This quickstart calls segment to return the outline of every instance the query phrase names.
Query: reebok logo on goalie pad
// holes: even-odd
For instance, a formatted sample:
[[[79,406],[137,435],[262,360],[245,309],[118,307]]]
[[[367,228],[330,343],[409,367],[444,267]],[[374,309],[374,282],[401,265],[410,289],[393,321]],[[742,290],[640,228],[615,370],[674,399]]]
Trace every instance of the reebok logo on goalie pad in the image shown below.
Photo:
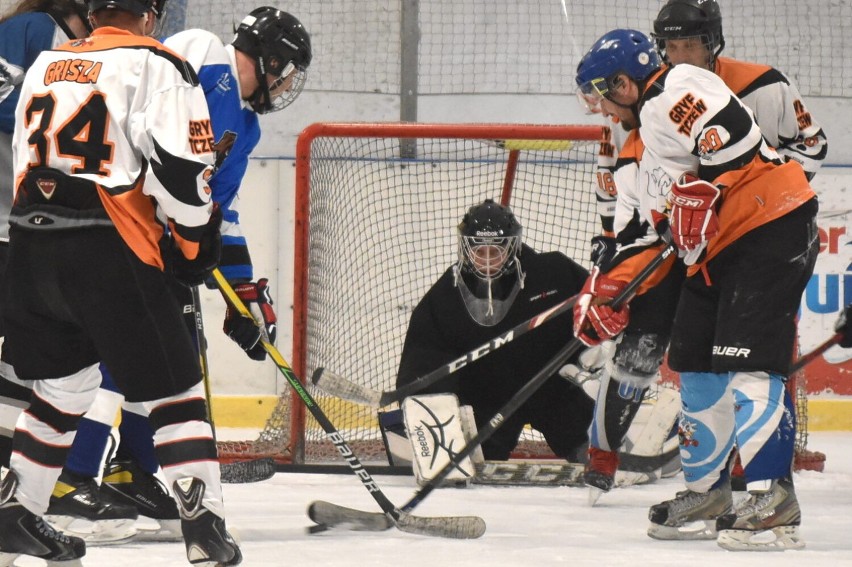
[[[747,348],[743,348],[726,346],[717,346],[713,345],[713,356],[722,356],[739,357],[748,358],[752,349]]]

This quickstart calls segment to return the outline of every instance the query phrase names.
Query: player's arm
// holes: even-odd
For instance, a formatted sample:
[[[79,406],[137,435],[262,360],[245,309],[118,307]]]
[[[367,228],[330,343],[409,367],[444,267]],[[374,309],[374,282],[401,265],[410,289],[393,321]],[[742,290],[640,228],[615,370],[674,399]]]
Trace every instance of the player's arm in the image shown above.
[[[796,161],[801,164],[808,179],[812,179],[822,164],[827,154],[828,145],[827,138],[824,131],[807,108],[801,95],[795,85],[788,81],[778,83],[777,87],[780,91],[781,103],[766,107],[771,112],[771,108],[777,108],[779,112],[776,120],[777,128],[777,144],[768,138],[779,154],[786,159]],[[764,111],[762,106],[756,120],[763,130],[764,119],[762,115]]]

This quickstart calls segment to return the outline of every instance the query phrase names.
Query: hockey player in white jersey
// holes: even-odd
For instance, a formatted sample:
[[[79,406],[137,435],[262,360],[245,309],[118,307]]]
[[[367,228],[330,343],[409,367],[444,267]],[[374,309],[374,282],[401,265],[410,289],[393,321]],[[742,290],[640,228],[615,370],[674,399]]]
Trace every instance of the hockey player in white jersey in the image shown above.
[[[185,30],[166,39],[163,45],[184,56],[197,71],[210,113],[214,138],[230,144],[210,184],[213,199],[223,210],[222,256],[219,268],[246,304],[254,307],[266,327],[258,328],[229,308],[223,329],[255,360],[263,360],[266,355],[259,342],[262,333],[269,342],[274,342],[276,319],[266,278],[254,279],[252,261],[239,223],[238,194],[250,155],[261,137],[258,115],[284,109],[301,94],[312,55],[309,34],[294,16],[270,7],[254,9],[242,22],[231,44],[226,45],[212,33],[198,29]],[[126,402],[122,408],[119,444],[114,459],[107,463],[100,492],[108,498],[135,505],[142,516],[155,520],[159,525],[157,530],[142,529],[136,539],[167,540],[181,535],[175,530],[178,517],[173,501],[160,486],[156,475],[159,465],[152,442],[152,432],[144,407]],[[64,477],[96,479],[121,397],[108,370],[104,368],[104,380],[91,412],[81,420],[79,431],[65,467]],[[191,293],[181,298],[186,312],[193,316]],[[61,495],[57,491],[53,502],[58,503]],[[152,522],[138,524],[147,528]]]
[[[34,382],[30,406],[17,421],[10,469],[0,488],[0,553],[31,555],[54,561],[74,561],[85,555],[84,541],[58,534],[41,519],[82,415],[89,407],[100,383],[99,363],[105,362],[126,399],[142,404],[150,413],[158,457],[180,504],[187,559],[192,564],[237,565],[242,553],[226,530],[215,442],[205,405],[198,358],[170,287],[174,278],[191,285],[204,280],[217,265],[221,249],[221,215],[211,201],[207,182],[213,174],[212,127],[197,77],[184,60],[144,34],[154,16],[151,0],[88,0],[94,34],[42,53],[30,68],[21,90],[13,144],[16,190],[11,216],[9,270],[1,295],[7,329],[5,348],[20,378]]]
[[[645,263],[647,256],[663,245],[658,235],[670,232],[688,269],[671,332],[669,363],[681,376],[682,414],[680,429],[681,453],[687,488],[673,499],[650,508],[649,536],[665,539],[716,539],[726,549],[784,549],[804,546],[798,532],[801,516],[791,477],[794,425],[784,384],[792,358],[796,314],[802,292],[812,272],[818,248],[816,225],[817,200],[800,165],[786,161],[766,143],[751,113],[717,75],[689,64],[661,68],[653,42],[639,31],[621,29],[607,33],[597,41],[579,63],[576,81],[583,95],[607,116],[615,114],[630,132],[614,178],[618,189],[615,228],[619,244],[615,258],[591,277],[575,310],[575,333],[604,339],[616,336],[630,320],[629,310],[614,311],[605,305]],[[740,449],[750,496],[734,510],[726,464],[735,442]],[[686,529],[695,521],[703,525],[696,532]],[[640,292],[657,283],[655,277]]]
[[[808,110],[797,88],[784,74],[769,66],[739,61],[719,56],[725,45],[721,13],[716,0],[668,0],[660,10],[653,24],[653,36],[666,64],[689,63],[716,72],[753,113],[763,135],[784,159],[800,162],[810,180],[815,174],[828,152],[825,133]],[[632,364],[639,372],[628,372],[633,360],[648,358],[631,354],[631,346],[647,340],[634,338],[652,321],[671,322],[671,317],[666,314],[665,306],[677,304],[677,294],[667,290],[656,288],[631,304],[631,321],[617,350],[612,373],[603,374],[590,441],[590,451],[585,480],[593,490],[609,490],[618,462],[617,450],[643,396],[653,377]],[[617,190],[613,174],[626,134],[618,125],[609,128],[599,153],[597,199],[602,222],[603,238],[611,235]],[[651,340],[665,349],[668,332],[652,331]],[[646,319],[643,307],[646,303],[652,306]],[[641,379],[643,374],[648,377],[644,383]]]

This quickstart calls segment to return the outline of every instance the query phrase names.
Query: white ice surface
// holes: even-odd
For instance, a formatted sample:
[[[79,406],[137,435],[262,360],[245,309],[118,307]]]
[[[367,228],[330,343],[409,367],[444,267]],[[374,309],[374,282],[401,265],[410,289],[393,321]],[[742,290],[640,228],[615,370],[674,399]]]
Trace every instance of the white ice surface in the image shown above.
[[[646,536],[648,506],[672,497],[682,486],[680,476],[653,484],[616,490],[604,495],[593,509],[586,504],[586,489],[559,487],[549,488],[483,487],[435,490],[414,512],[419,515],[480,515],[487,523],[487,532],[481,539],[460,541],[410,535],[394,529],[378,533],[333,531],[309,536],[304,529],[311,523],[304,512],[311,501],[320,499],[376,512],[379,507],[353,475],[278,474],[267,482],[243,485],[224,485],[229,527],[241,538],[245,566],[317,567],[322,566],[379,566],[426,567],[475,566],[491,567],[542,566],[727,566],[852,566],[852,433],[811,433],[809,447],[828,454],[826,471],[797,473],[795,481],[803,513],[802,535],[808,545],[804,550],[779,553],[745,553],[724,551],[713,542],[660,542]],[[84,561],[85,567],[186,566],[183,544],[130,544],[114,547],[90,547]],[[415,492],[412,477],[380,476],[375,478],[392,502],[402,506]],[[43,565],[39,560],[19,559],[18,566]]]

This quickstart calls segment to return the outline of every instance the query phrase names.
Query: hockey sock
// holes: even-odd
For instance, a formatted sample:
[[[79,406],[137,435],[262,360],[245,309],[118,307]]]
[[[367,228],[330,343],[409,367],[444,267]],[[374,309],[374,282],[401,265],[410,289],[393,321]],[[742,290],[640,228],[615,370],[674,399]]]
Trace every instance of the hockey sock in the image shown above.
[[[680,453],[686,484],[689,489],[699,492],[706,492],[718,481],[729,457],[734,441],[734,402],[728,374],[692,372],[683,372],[680,377],[681,381],[682,414],[679,432],[681,446]]]
[[[66,470],[82,477],[95,478],[99,475],[101,461],[108,442],[111,429],[111,425],[107,425],[87,418],[82,418],[78,426],[77,433],[65,464]]]
[[[117,452],[117,457],[121,459],[131,459],[145,471],[151,474],[155,474],[159,468],[159,464],[154,447],[153,437],[154,431],[147,416],[143,416],[123,408],[121,423],[119,429],[121,440]]]
[[[16,497],[21,504],[36,515],[43,515],[48,507],[50,495],[60,474],[81,417],[94,400],[102,377],[95,364],[64,378],[34,381],[33,393],[28,411],[22,412],[18,420],[13,440],[14,450],[10,462],[11,468],[16,474],[19,482]]]
[[[731,380],[736,403],[736,439],[747,482],[759,480],[782,478],[790,474],[794,450],[795,432],[794,410],[782,377],[778,375],[761,372],[740,372],[732,374]]]

